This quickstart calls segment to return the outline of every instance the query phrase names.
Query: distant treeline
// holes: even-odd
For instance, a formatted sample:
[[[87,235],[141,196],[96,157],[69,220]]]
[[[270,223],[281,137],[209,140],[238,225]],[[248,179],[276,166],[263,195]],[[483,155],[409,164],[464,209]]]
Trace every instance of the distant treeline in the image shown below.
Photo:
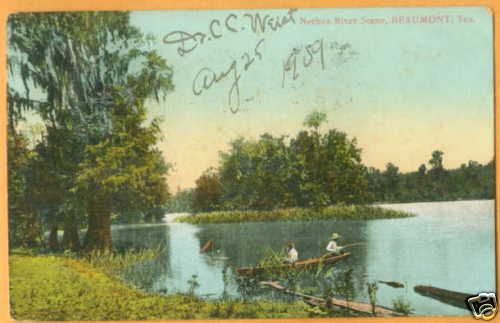
[[[473,199],[489,199],[494,197],[494,161],[484,166],[472,160],[457,169],[445,169],[443,165],[443,152],[437,150],[433,152],[427,166],[423,163],[416,172],[400,173],[398,167],[389,162],[384,171],[363,165],[361,161],[361,150],[357,146],[356,139],[349,139],[345,133],[332,129],[322,134],[320,127],[327,117],[324,113],[314,112],[307,116],[304,122],[305,129],[301,131],[294,137],[275,137],[269,134],[262,134],[258,140],[239,138],[230,143],[229,151],[221,153],[218,167],[208,169],[198,178],[194,189],[179,191],[169,202],[166,209],[171,212],[191,211],[200,212],[219,210],[265,210],[295,207],[313,207],[317,208],[338,204],[364,204],[378,202],[405,202]]]
[[[494,199],[494,188],[495,166],[493,160],[484,165],[472,160],[456,169],[444,169],[443,164],[443,151],[434,151],[429,162],[429,170],[425,164],[421,164],[417,171],[404,173],[400,173],[398,167],[391,163],[388,163],[384,172],[374,168],[368,168],[367,175],[369,183],[369,188],[373,201],[380,202],[408,202],[431,201],[489,199]]]

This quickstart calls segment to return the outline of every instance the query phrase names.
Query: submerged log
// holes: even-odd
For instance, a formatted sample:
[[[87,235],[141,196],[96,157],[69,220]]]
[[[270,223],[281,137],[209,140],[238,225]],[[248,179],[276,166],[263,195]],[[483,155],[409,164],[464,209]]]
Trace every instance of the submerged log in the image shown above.
[[[279,282],[273,281],[264,281],[259,283],[261,285],[270,287],[285,293],[294,295],[303,298],[306,303],[317,306],[321,304],[326,304],[326,300],[322,298],[293,291],[283,286]],[[352,310],[358,312],[372,315],[372,306],[371,304],[354,301],[347,301],[342,299],[332,298],[331,301],[331,305]],[[381,306],[375,306],[375,316],[402,316],[402,314],[395,311],[391,309]]]
[[[465,309],[468,309],[467,300],[471,295],[465,293],[447,290],[431,286],[418,285],[414,287],[414,291],[420,295],[432,298],[444,303],[457,307]]]

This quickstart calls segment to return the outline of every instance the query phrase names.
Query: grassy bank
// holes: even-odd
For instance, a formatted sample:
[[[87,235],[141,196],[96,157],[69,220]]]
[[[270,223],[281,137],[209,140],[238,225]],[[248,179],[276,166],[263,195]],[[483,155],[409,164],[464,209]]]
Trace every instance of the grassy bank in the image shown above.
[[[139,320],[166,319],[198,319],[221,318],[284,318],[291,317],[298,318],[315,316],[314,312],[302,302],[288,303],[265,301],[251,301],[247,302],[237,301],[208,301],[192,296],[182,294],[167,296],[147,294],[126,285],[116,278],[94,267],[85,260],[53,255],[12,254],[9,259],[10,269],[10,291],[12,316],[17,320]]]
[[[399,218],[413,216],[410,213],[388,209],[376,206],[356,205],[336,205],[318,209],[308,208],[297,208],[279,209],[267,211],[220,211],[200,213],[190,216],[181,217],[177,219],[178,222],[197,223],[227,223],[238,222],[261,221],[282,221],[305,220],[307,221],[325,219],[359,220],[389,218]]]

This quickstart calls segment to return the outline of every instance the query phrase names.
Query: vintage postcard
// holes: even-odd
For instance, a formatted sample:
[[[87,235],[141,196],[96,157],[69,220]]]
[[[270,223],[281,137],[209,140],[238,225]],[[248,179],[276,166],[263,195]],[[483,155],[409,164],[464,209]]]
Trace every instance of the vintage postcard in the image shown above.
[[[421,8],[171,10],[157,11],[14,12],[8,18],[8,175],[10,312],[15,320],[60,321],[191,319],[455,316],[491,319],[497,312],[495,266],[493,29],[491,12],[485,7],[431,7]]]

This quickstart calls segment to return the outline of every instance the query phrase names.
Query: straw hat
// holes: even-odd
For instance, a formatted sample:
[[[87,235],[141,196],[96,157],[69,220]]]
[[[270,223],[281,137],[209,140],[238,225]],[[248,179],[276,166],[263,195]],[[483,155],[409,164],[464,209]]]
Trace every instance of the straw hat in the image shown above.
[[[339,234],[334,232],[333,234],[332,232],[331,239],[334,240],[339,239],[340,237],[340,235]]]

